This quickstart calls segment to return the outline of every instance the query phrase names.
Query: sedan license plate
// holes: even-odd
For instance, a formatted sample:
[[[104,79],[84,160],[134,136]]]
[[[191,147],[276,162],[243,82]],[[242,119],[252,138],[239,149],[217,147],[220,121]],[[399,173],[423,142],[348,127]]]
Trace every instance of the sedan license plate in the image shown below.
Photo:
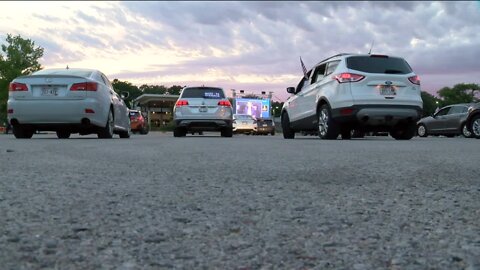
[[[380,88],[380,94],[383,95],[396,95],[396,94],[395,90],[393,86],[392,86],[385,85]]]
[[[41,93],[42,96],[58,96],[58,89],[54,87],[44,87],[46,88],[42,88]]]
[[[207,112],[208,111],[207,107],[200,107],[199,110],[199,112]]]

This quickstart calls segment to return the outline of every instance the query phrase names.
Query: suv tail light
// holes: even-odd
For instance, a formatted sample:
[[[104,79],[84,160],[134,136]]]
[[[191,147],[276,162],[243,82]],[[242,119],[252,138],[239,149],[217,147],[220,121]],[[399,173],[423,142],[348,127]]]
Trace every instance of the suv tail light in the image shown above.
[[[175,105],[177,107],[185,106],[189,105],[188,101],[186,100],[178,100]]]
[[[353,82],[357,82],[365,78],[366,77],[361,75],[350,73],[343,73],[332,76],[334,77],[332,78],[335,79],[340,83]]]
[[[227,100],[222,100],[218,102],[218,105],[221,106],[230,107],[232,106],[230,102]]]
[[[98,85],[97,83],[93,82],[85,82],[81,83],[76,83],[71,86],[70,91],[97,91]]]
[[[13,82],[9,84],[9,91],[15,92],[16,91],[28,91],[28,88],[26,84],[20,83],[15,83]]]
[[[418,75],[416,75],[408,78],[411,83],[418,85],[420,85],[420,79]]]

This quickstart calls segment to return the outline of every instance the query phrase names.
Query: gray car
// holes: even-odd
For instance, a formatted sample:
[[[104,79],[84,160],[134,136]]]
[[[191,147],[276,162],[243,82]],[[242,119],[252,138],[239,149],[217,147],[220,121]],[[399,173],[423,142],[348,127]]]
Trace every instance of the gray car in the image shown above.
[[[182,137],[191,132],[216,131],[220,131],[222,137],[232,137],[233,133],[232,126],[233,119],[232,106],[230,102],[226,97],[223,88],[202,86],[200,87],[187,87],[183,89],[174,107],[174,137]]]
[[[417,122],[417,134],[421,137],[426,137],[429,135],[443,135],[448,137],[452,137],[458,135],[462,135],[468,138],[472,137],[472,133],[468,129],[466,125],[466,121],[468,114],[468,109],[474,104],[466,103],[464,104],[456,104],[443,107],[431,116],[425,117],[421,119]]]

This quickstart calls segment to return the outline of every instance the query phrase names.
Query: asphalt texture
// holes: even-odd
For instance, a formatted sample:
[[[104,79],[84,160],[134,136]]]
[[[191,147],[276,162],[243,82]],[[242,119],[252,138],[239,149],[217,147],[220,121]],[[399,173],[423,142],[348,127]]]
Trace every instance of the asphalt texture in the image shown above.
[[[31,140],[17,140],[11,135],[0,135],[0,269],[355,269],[457,269],[480,270],[480,139],[432,137],[398,141],[388,137],[368,137],[360,139],[328,141],[309,136],[286,140],[279,133],[275,136],[258,136],[236,135],[232,138],[222,138],[216,133],[176,138],[170,133],[151,132],[147,135],[134,135],[129,139],[98,139],[94,136],[75,136],[60,141],[54,134],[36,134]]]

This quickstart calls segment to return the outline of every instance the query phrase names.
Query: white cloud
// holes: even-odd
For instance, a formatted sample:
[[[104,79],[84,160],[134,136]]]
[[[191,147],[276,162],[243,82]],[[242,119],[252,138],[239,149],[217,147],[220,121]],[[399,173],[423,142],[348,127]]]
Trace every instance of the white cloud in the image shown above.
[[[133,2],[0,2],[0,34],[0,39],[4,40],[6,33],[17,34],[30,38],[46,49],[42,63],[45,67],[74,66],[98,68],[110,76],[140,84],[145,83],[189,85],[203,81],[225,85],[230,88],[245,89],[249,88],[253,91],[276,91],[277,96],[286,97],[285,87],[295,85],[300,78],[301,72],[298,57],[302,56],[306,65],[310,67],[322,59],[341,52],[366,53],[374,39],[373,52],[405,57],[422,79],[423,88],[433,92],[441,87],[463,82],[480,83],[480,54],[480,4],[471,2],[256,2]]]

